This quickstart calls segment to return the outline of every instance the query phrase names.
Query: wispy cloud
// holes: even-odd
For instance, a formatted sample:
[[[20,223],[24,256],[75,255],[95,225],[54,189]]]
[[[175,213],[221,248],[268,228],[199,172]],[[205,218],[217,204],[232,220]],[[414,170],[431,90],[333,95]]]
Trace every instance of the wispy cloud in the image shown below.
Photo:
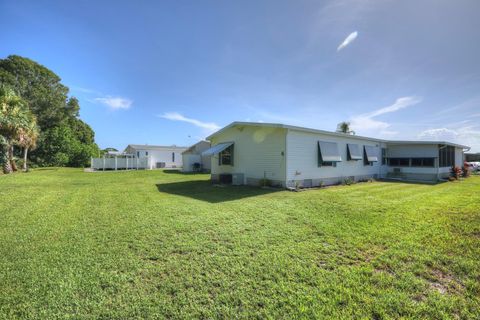
[[[168,112],[161,115],[159,115],[159,117],[170,120],[175,121],[180,121],[189,123],[194,125],[200,128],[205,129],[211,131],[215,131],[221,128],[220,127],[220,126],[212,122],[205,122],[195,119],[186,117],[181,114],[177,112]]]
[[[402,97],[397,99],[392,105],[378,109],[369,113],[362,114],[354,117],[350,119],[351,124],[352,128],[356,131],[377,131],[382,134],[387,134],[392,135],[396,132],[387,130],[390,126],[390,124],[386,122],[374,119],[376,117],[385,114],[395,112],[400,110],[417,104],[421,102],[421,98],[413,96],[408,96],[406,97]]]
[[[357,38],[359,32],[355,31],[351,33],[345,38],[345,39],[337,48],[337,52],[343,49],[351,43]]]
[[[105,105],[114,110],[124,109],[128,109],[132,106],[133,101],[129,99],[121,97],[117,97],[108,96],[104,97],[95,98],[94,101]]]

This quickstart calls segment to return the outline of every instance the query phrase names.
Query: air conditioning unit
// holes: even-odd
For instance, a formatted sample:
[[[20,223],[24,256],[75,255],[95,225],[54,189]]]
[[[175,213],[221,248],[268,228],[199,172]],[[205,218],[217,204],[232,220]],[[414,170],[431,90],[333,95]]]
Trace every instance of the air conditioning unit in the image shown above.
[[[243,185],[244,183],[244,174],[242,173],[233,173],[232,176],[232,185]]]

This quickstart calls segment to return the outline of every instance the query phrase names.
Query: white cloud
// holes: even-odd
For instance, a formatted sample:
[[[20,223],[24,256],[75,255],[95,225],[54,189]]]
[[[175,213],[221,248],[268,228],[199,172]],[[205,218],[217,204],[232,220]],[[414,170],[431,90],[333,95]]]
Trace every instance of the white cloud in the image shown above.
[[[369,113],[359,115],[351,118],[350,120],[352,129],[356,131],[367,131],[369,132],[374,131],[383,135],[394,135],[394,131],[387,130],[390,126],[390,124],[386,122],[373,119],[376,117],[385,114],[395,112],[413,105],[418,104],[422,99],[417,97],[411,96],[406,97],[402,97],[397,99],[392,105],[378,109]]]
[[[418,138],[422,140],[427,140],[444,141],[456,143],[464,145],[471,147],[474,152],[480,152],[480,128],[473,126],[461,126],[456,127],[446,128],[447,127],[428,129],[423,131],[418,134]]]
[[[185,117],[179,113],[175,112],[168,112],[161,115],[159,115],[159,117],[170,120],[175,121],[181,121],[189,123],[194,125],[203,129],[206,129],[210,131],[215,131],[221,128],[220,127],[220,126],[212,122],[203,122],[199,120]]]
[[[107,97],[95,98],[94,101],[97,102],[102,103],[110,108],[115,110],[122,109],[129,109],[131,106],[133,102],[132,100],[125,98],[119,97],[105,96]]]
[[[337,48],[337,52],[341,50],[347,46],[357,38],[359,32],[355,31],[351,33],[345,38],[345,39]]]
[[[436,128],[434,129],[430,129],[422,131],[418,136],[421,140],[422,139],[445,140],[452,141],[457,138],[458,134],[458,132],[454,130],[446,128]]]

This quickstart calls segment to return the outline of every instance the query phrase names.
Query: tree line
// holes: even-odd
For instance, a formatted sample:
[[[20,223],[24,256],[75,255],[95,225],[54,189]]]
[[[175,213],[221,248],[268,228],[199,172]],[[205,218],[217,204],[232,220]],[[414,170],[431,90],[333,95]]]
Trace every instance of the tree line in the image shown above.
[[[28,169],[28,164],[35,166],[65,166],[80,167],[89,165],[90,157],[98,154],[99,149],[94,140],[94,132],[91,127],[79,118],[80,105],[78,99],[69,96],[69,88],[61,83],[60,77],[50,70],[34,61],[24,57],[12,55],[0,60],[0,164],[5,174],[16,170],[19,161],[24,171]]]

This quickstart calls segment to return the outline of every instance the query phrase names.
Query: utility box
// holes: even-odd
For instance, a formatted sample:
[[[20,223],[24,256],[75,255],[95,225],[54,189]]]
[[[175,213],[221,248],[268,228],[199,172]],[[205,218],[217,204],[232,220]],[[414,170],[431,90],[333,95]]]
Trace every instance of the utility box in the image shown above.
[[[232,184],[232,175],[230,174],[220,174],[219,177],[218,182],[221,184]]]
[[[244,183],[244,174],[242,173],[233,173],[232,176],[232,185],[243,185]]]

